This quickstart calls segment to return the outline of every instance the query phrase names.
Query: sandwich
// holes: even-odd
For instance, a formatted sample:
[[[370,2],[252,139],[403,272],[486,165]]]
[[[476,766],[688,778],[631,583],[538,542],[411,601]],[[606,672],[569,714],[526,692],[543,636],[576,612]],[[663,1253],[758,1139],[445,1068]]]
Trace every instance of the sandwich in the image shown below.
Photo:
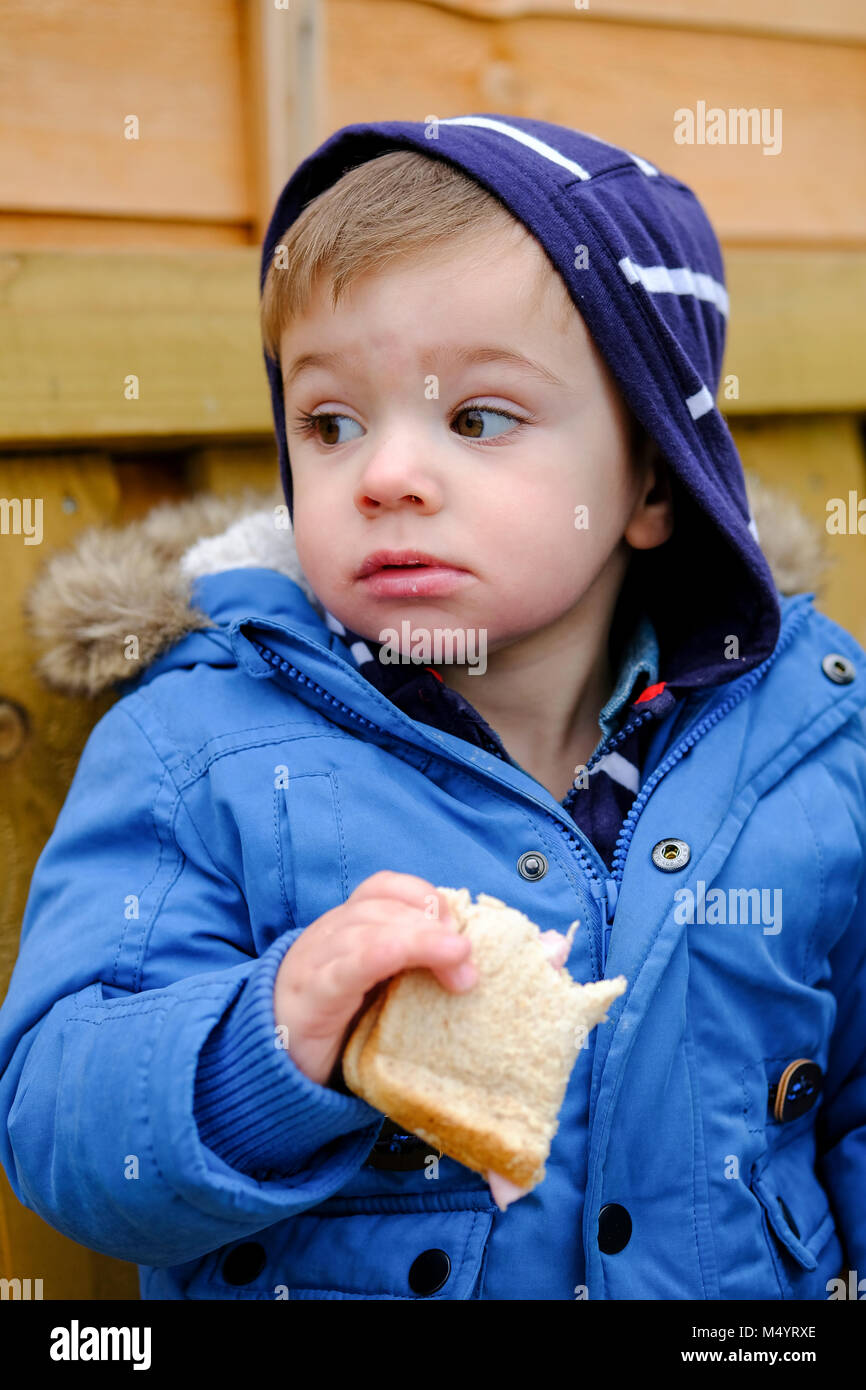
[[[440,888],[461,931],[469,936],[479,980],[467,993],[457,994],[441,985],[429,969],[407,969],[387,981],[358,1020],[343,1050],[342,1069],[346,1087],[406,1130],[428,1141],[439,1152],[480,1173],[489,1184],[500,1211],[542,1182],[562,1103],[577,1055],[592,1028],[607,1018],[607,1009],[627,988],[625,976],[583,984],[575,983],[564,968],[579,921],[572,922],[567,932],[543,931],[524,914],[483,891],[474,904],[468,889]]]

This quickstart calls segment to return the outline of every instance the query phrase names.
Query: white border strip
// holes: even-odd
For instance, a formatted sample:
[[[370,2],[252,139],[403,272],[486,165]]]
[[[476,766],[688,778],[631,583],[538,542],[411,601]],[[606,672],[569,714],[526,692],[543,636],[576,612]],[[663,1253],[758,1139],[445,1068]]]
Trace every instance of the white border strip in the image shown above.
[[[504,135],[531,149],[537,154],[562,167],[584,181],[592,177],[582,166],[564,156],[551,146],[531,135],[517,128],[491,118],[478,116],[464,116],[438,120],[440,125],[459,125],[477,127],[494,131]]]
[[[662,293],[691,294],[701,300],[712,303],[726,319],[729,311],[729,298],[724,286],[707,273],[695,271],[688,267],[638,266],[627,257],[623,257],[618,264],[629,284],[640,282],[649,293]]]
[[[693,270],[686,265],[637,265],[626,256],[620,262],[620,269],[630,285],[635,285],[639,281],[651,295],[694,295],[696,299],[704,299],[715,307],[725,319],[728,315],[728,300],[727,289],[705,271]]]
[[[592,177],[590,173],[574,161],[567,158],[553,147],[516,127],[489,117],[472,116],[439,119],[438,125],[459,125],[472,126],[495,131],[515,140],[548,160],[565,168],[583,180],[587,180]],[[657,177],[659,172],[651,163],[627,150],[623,150],[645,175]],[[612,145],[589,132],[574,132],[594,140],[610,149],[618,150],[620,147]]]
[[[603,770],[614,781],[636,794],[639,788],[639,772],[637,767],[616,751],[612,751],[600,758],[594,767],[590,770],[590,774]]]
[[[715,403],[709,390],[704,384],[699,391],[686,399],[686,404],[693,419],[696,420],[714,409]]]

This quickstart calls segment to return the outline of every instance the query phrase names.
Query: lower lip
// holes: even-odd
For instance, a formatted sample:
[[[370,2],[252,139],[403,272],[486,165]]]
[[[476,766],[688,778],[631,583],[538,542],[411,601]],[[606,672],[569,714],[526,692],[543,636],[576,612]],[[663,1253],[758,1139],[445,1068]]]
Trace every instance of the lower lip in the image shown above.
[[[461,582],[471,578],[468,571],[442,566],[418,566],[380,569],[358,581],[370,593],[376,596],[408,598],[416,597],[442,596],[453,591]]]

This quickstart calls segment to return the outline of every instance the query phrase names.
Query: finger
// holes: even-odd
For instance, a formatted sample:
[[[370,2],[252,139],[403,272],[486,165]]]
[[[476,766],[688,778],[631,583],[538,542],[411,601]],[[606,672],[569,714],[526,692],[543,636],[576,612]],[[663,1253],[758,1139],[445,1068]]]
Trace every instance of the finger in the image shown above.
[[[361,987],[365,976],[351,970],[335,969],[334,962],[347,957],[356,962],[383,931],[400,935],[413,932],[432,942],[448,942],[441,951],[433,946],[432,962],[446,963],[462,959],[467,948],[454,923],[433,919],[395,899],[367,899],[354,907],[339,927],[327,926],[324,918],[321,930],[310,935],[307,952],[299,960],[302,964],[294,984],[299,1008],[331,1011],[334,1006],[340,1007],[340,999]],[[390,973],[405,967],[398,963]]]
[[[394,898],[368,898],[353,906],[347,918],[344,930],[351,931],[359,926],[369,928],[379,923],[394,927],[402,926],[431,931],[439,935],[445,934],[452,935],[460,931],[459,925],[451,915],[440,915],[435,911],[431,914],[426,905],[422,908]]]
[[[362,881],[350,896],[353,901],[362,901],[368,899],[392,898],[423,910],[428,918],[445,920],[451,916],[446,900],[430,881],[415,875],[383,870]]]
[[[347,940],[347,949],[314,975],[316,993],[327,1004],[333,1003],[341,994],[350,1003],[354,995],[362,996],[377,982],[388,979],[405,970],[422,967],[431,968],[448,968],[460,963],[471,955],[471,943],[466,936],[443,931],[440,924],[416,921],[415,925],[403,922],[395,929],[394,925],[385,923],[361,924],[356,930],[354,943]]]
[[[470,957],[456,966],[440,967],[431,967],[432,974],[442,986],[456,993],[463,993],[472,989],[477,985],[480,978],[478,968]]]

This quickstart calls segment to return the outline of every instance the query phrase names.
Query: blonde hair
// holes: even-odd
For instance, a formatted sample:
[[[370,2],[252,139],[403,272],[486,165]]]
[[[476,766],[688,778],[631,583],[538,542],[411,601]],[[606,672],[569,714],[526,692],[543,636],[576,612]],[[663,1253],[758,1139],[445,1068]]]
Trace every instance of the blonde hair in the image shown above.
[[[413,253],[498,234],[531,236],[525,226],[495,197],[474,180],[440,158],[407,150],[384,153],[354,167],[306,205],[278,242],[265,279],[260,302],[260,322],[264,351],[279,364],[279,344],[284,329],[307,309],[319,276],[329,277],[333,307],[353,281]],[[552,262],[546,262],[564,314],[578,311]],[[643,445],[646,435],[630,408],[633,450]]]

